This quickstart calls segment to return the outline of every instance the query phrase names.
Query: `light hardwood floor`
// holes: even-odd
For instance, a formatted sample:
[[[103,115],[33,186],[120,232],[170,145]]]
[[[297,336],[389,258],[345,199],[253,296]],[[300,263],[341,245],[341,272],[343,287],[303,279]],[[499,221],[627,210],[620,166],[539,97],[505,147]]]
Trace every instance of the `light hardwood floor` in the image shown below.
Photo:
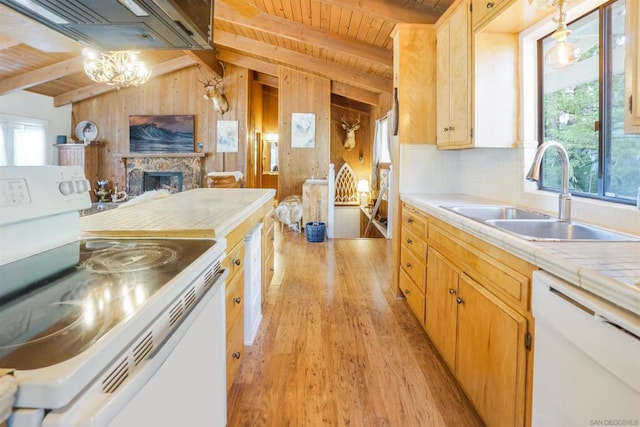
[[[381,239],[341,239],[309,244],[302,233],[276,231],[276,274],[266,296],[262,321],[254,345],[246,347],[245,358],[230,392],[228,404],[228,426],[466,426],[483,425],[477,415],[438,356],[423,330],[404,301],[396,300],[391,290],[391,243]]]

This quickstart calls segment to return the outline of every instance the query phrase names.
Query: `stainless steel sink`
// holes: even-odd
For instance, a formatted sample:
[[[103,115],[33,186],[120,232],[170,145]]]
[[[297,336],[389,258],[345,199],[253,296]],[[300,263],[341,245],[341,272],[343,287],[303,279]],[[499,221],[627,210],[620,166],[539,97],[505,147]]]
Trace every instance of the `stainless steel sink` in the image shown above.
[[[472,205],[468,206],[441,206],[445,209],[473,219],[481,221],[492,220],[499,220],[512,219],[516,220],[533,219],[550,219],[550,216],[541,213],[525,210],[511,206],[489,205]]]
[[[640,241],[640,238],[610,231],[593,226],[574,222],[564,222],[552,219],[542,220],[504,220],[499,219],[495,220],[486,220],[485,223],[505,231],[515,234],[520,237],[530,240],[556,240],[571,241],[575,240],[612,241]]]

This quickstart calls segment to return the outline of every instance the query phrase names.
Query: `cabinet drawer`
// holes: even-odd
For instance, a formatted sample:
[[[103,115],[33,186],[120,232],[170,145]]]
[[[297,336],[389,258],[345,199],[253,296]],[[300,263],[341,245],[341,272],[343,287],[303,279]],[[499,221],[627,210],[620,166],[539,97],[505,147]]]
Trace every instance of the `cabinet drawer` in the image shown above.
[[[274,267],[274,256],[273,251],[267,257],[264,262],[263,277],[264,288],[263,297],[264,302],[264,294],[270,285],[274,275],[275,270]]]
[[[406,299],[409,306],[422,325],[424,325],[425,307],[425,296],[416,286],[412,280],[403,269],[401,269],[399,280],[400,288]]]
[[[530,295],[530,282],[528,277],[487,255],[480,250],[461,240],[454,238],[438,226],[431,224],[430,229],[430,244],[449,254],[449,258],[459,266],[465,273],[495,294],[506,303],[521,307],[525,311],[529,309]]]
[[[236,274],[232,280],[227,282],[225,304],[227,330],[238,318],[242,318],[244,314],[244,274]]]
[[[407,227],[402,227],[401,234],[401,244],[405,246],[421,259],[426,261],[427,257],[427,245],[426,241]]]
[[[262,247],[263,256],[270,254],[274,248],[275,234],[274,232],[275,228],[272,223],[271,228],[263,232],[263,236]]]
[[[424,239],[428,238],[427,233],[427,221],[425,217],[421,215],[419,210],[415,208],[405,204],[402,210],[402,224],[403,228],[406,227],[415,233],[419,236],[423,236]]]
[[[229,274],[227,281],[227,283],[233,280],[238,272],[242,271],[244,267],[244,241],[241,241],[228,252],[223,264],[224,268],[228,270]]]
[[[244,325],[244,320],[241,316],[238,321],[231,325],[231,329],[227,333],[227,346],[226,357],[227,379],[227,394],[229,391],[235,378],[241,362],[244,356],[244,339],[243,335]]]
[[[272,208],[269,213],[266,214],[263,221],[263,229],[266,230],[270,229],[274,224],[275,222],[276,217],[275,210]]]
[[[424,259],[418,258],[411,250],[407,249],[407,246],[403,245],[401,248],[401,259],[400,259],[402,270],[409,275],[415,284],[421,291],[423,293],[425,292],[426,274],[427,267]]]

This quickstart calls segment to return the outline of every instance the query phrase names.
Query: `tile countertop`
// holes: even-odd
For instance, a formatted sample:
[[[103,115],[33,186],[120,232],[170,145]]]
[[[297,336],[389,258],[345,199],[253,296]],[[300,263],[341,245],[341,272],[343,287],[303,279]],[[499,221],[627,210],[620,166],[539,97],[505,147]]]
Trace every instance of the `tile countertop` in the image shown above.
[[[157,237],[210,238],[225,236],[264,204],[271,203],[275,195],[275,189],[218,189],[200,188],[178,193],[167,197],[128,206],[124,206],[80,218],[81,231],[84,236],[108,236],[112,237],[133,236]]]
[[[450,205],[505,204],[500,202],[459,194],[401,194],[401,200],[437,218],[447,222],[483,240],[509,252],[568,282],[591,292],[635,314],[640,316],[640,242],[546,241],[529,241],[444,209],[440,205]]]

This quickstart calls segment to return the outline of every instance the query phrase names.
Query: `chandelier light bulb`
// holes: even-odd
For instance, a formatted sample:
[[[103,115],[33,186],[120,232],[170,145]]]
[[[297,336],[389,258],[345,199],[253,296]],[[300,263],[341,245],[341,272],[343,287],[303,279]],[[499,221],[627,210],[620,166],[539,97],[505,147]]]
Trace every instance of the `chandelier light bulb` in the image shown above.
[[[143,84],[150,78],[151,73],[142,61],[137,61],[137,52],[122,51],[102,52],[96,52],[86,47],[83,51],[85,72],[94,82],[115,86],[119,89],[122,87],[135,86]]]

